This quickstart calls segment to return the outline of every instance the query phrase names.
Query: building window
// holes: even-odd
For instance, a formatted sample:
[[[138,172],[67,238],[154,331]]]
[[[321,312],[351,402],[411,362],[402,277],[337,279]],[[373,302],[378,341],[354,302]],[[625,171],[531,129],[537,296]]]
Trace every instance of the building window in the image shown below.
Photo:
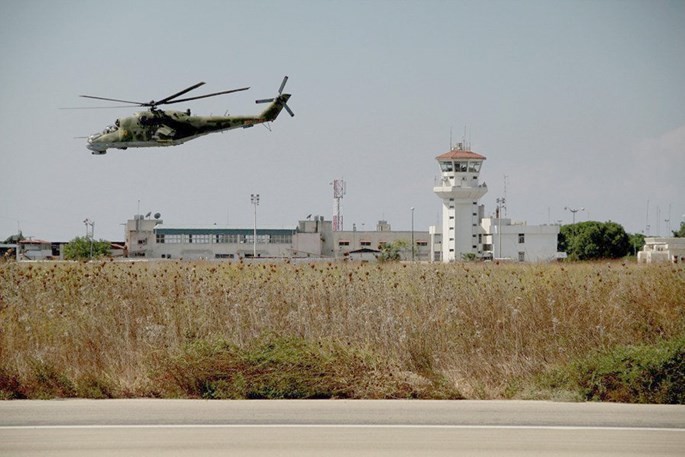
[[[524,262],[525,260],[525,252],[518,252],[518,259],[520,262]]]
[[[277,234],[271,235],[270,240],[271,243],[276,244],[288,244],[292,243],[292,234],[288,233],[284,234]]]
[[[339,246],[348,246],[351,244],[349,243],[351,242],[347,241],[340,240],[338,243]]]
[[[525,243],[525,234],[523,233],[519,233],[518,236],[518,243],[520,244]]]
[[[160,244],[164,244],[165,240],[165,235],[163,234],[156,234],[156,243]]]
[[[360,244],[361,246],[365,246],[366,247],[371,246],[371,242],[369,241],[361,241]]]
[[[428,242],[426,241],[416,241],[416,245],[422,247],[428,246]]]
[[[470,161],[469,164],[469,172],[476,173],[478,173],[480,170],[482,163],[481,161]]]
[[[266,234],[257,234],[256,241],[257,244],[267,244],[271,242],[270,239],[270,235]],[[254,244],[255,240],[254,235],[250,234],[249,235],[245,235],[244,242],[247,243]]]
[[[203,244],[207,244],[211,243],[211,235],[207,234],[194,234],[196,235],[192,235],[191,241],[192,243]]]

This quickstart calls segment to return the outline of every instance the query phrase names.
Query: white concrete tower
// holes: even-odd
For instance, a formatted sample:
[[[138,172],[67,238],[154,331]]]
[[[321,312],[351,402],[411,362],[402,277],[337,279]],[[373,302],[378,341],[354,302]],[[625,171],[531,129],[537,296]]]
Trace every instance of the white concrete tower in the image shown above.
[[[446,153],[436,157],[441,169],[441,179],[434,188],[434,192],[441,198],[443,203],[442,220],[442,262],[458,261],[463,259],[465,255],[473,254],[480,257],[479,246],[481,241],[478,236],[481,232],[480,226],[481,212],[479,208],[479,199],[487,193],[487,185],[479,183],[479,173],[485,157],[470,151],[464,150],[460,143],[457,147]]]

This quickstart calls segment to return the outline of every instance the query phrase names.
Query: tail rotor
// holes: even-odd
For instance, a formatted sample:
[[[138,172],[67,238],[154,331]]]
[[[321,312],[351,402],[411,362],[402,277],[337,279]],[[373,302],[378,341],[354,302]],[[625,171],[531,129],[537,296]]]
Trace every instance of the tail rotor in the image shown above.
[[[286,102],[290,95],[288,94],[283,94],[284,88],[288,80],[288,76],[285,76],[283,79],[278,91],[278,96],[273,98],[256,100],[256,104],[267,103],[272,103],[278,101],[289,114],[294,118],[294,113],[289,107]]]

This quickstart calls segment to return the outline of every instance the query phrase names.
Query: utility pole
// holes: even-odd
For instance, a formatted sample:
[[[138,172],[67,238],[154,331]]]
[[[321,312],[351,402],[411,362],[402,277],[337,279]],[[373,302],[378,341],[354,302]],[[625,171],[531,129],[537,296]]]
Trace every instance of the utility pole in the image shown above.
[[[256,255],[257,233],[257,206],[259,205],[260,195],[258,194],[251,194],[251,202],[254,207],[254,215],[253,238],[253,258],[256,258],[257,254]]]

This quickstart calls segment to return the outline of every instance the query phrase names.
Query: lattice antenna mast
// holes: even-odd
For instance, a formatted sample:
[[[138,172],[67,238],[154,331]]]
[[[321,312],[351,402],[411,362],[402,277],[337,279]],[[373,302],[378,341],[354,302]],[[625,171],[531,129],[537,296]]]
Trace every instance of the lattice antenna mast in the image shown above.
[[[504,196],[502,200],[503,206],[502,204],[503,214],[505,218],[507,214],[506,200],[507,202],[507,182],[508,176],[504,174]]]
[[[341,206],[341,201],[343,197],[346,193],[346,184],[344,180],[340,179],[335,179],[332,184],[333,186],[334,208],[333,225],[333,231],[343,231],[343,218]]]

